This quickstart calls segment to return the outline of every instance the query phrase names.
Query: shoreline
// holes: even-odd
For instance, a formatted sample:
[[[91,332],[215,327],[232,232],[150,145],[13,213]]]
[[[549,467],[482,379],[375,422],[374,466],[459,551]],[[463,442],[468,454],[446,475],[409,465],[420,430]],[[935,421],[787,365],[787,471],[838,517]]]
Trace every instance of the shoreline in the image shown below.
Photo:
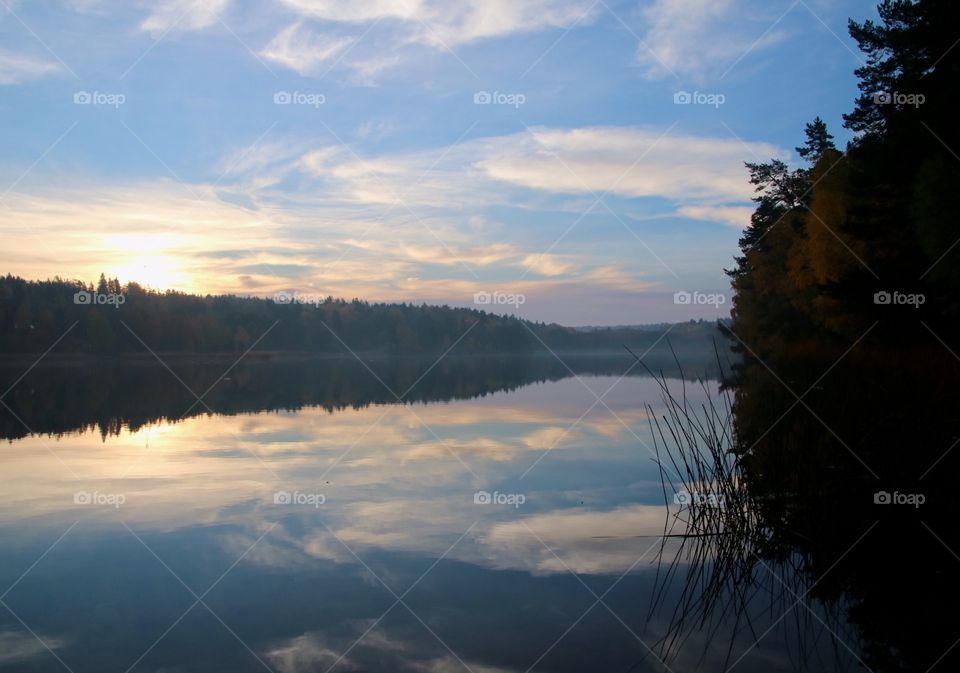
[[[356,356],[371,360],[436,359],[439,354],[431,352],[398,354],[381,351],[359,351],[354,354],[345,351],[336,353],[315,353],[296,351],[251,351],[245,355],[240,352],[216,352],[202,353],[186,351],[159,351],[154,354],[145,351],[137,352],[105,354],[89,353],[50,353],[45,356],[41,353],[0,353],[0,367],[35,363],[39,366],[46,364],[69,365],[101,364],[109,362],[136,364],[157,364],[158,360],[181,363],[189,361],[194,364],[211,364],[241,360],[245,362],[272,362],[323,361],[340,359],[355,360]],[[538,350],[531,352],[450,353],[443,359],[476,358],[519,358],[553,356],[549,350]],[[559,355],[601,357],[617,357],[632,358],[630,354],[621,349],[598,350],[594,349],[575,350],[559,349],[552,351]],[[649,353],[658,353],[662,349],[656,348]]]

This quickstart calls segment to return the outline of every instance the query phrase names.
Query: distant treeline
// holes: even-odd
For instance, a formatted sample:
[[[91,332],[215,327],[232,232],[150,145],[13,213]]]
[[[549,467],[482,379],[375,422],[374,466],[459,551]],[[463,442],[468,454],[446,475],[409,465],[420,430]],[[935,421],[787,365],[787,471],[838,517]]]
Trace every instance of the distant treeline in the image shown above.
[[[58,341],[54,352],[100,354],[162,352],[193,352],[216,353],[242,352],[254,346],[257,351],[288,351],[314,353],[372,352],[395,355],[442,352],[456,344],[457,353],[519,353],[551,350],[579,350],[644,349],[654,344],[664,331],[622,327],[584,331],[555,324],[544,324],[472,309],[443,306],[371,303],[330,298],[318,303],[278,303],[271,299],[231,296],[204,296],[150,290],[132,282],[125,285],[102,276],[97,286],[66,280],[29,281],[9,275],[0,279],[0,350],[4,353],[35,353],[45,351]],[[714,322],[694,321],[669,327],[669,341],[678,349],[710,347],[718,333]]]

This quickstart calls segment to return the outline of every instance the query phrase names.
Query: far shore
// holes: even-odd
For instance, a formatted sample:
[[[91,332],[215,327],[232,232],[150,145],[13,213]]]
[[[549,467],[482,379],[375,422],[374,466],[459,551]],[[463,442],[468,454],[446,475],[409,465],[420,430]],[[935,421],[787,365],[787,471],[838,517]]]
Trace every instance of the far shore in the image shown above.
[[[277,351],[223,352],[159,351],[154,354],[147,351],[115,353],[48,353],[44,357],[42,353],[0,353],[0,367],[28,366],[34,363],[61,366],[80,366],[119,362],[135,365],[158,364],[158,359],[165,362],[200,364],[233,363],[239,360],[246,362],[286,362],[364,358],[362,359],[436,359],[439,354],[432,352],[397,353],[383,350],[350,353],[346,351],[333,353],[329,352]],[[531,352],[492,352],[448,353],[445,358],[477,358],[554,357],[549,350],[538,350]],[[632,358],[625,349],[560,349],[553,352],[560,356],[617,357]],[[667,352],[669,348],[665,344],[652,349],[651,353]],[[689,349],[681,347],[677,350],[685,351]]]

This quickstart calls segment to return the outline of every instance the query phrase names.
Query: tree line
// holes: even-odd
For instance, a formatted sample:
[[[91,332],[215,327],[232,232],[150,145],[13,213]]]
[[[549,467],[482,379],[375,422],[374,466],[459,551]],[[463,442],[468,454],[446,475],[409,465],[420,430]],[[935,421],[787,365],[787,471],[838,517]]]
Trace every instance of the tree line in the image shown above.
[[[56,344],[56,353],[117,353],[174,352],[235,353],[254,348],[258,351],[290,351],[314,353],[375,352],[386,354],[442,353],[456,344],[456,352],[473,353],[535,352],[548,350],[647,348],[655,343],[664,330],[648,330],[625,327],[603,328],[587,331],[473,309],[426,305],[376,303],[330,298],[311,304],[229,295],[201,296],[172,291],[161,292],[102,276],[96,285],[62,279],[31,281],[9,275],[0,278],[0,350],[4,353],[40,353]],[[714,323],[694,321],[670,329],[671,340],[680,347],[709,345],[717,333]]]

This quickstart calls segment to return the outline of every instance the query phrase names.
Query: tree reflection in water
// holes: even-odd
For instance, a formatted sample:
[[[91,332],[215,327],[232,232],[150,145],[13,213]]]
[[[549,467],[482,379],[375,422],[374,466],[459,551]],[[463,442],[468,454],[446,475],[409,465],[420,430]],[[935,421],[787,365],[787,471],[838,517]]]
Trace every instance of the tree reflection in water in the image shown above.
[[[951,617],[958,591],[956,459],[950,449],[957,442],[955,400],[948,389],[958,373],[957,363],[931,351],[901,367],[867,341],[849,352],[805,350],[771,365],[748,358],[734,369],[719,397],[696,409],[687,398],[685,387],[658,377],[666,411],[652,421],[665,502],[672,512],[665,522],[656,593],[649,615],[668,614],[670,624],[655,653],[669,663],[697,632],[713,640],[721,632],[748,633],[752,647],[763,647],[763,641],[773,629],[792,630],[799,648],[793,659],[798,670],[958,670],[956,619]],[[830,638],[833,661],[817,660],[812,643]],[[725,668],[734,668],[742,655],[730,640]]]

